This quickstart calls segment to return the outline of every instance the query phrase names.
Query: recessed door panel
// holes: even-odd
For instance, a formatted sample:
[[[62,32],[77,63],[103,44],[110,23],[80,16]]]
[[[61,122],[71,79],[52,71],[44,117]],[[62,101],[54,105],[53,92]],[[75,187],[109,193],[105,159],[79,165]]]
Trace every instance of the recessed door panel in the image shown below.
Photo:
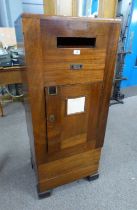
[[[81,145],[81,147],[86,144],[90,144],[91,146],[95,146],[97,137],[93,129],[97,129],[98,118],[99,108],[99,103],[101,92],[102,87],[101,83],[97,84],[87,84],[65,85],[53,87],[45,87],[46,97],[46,107],[47,129],[47,137],[48,141],[47,149],[49,154],[72,148],[72,147],[76,147]],[[52,90],[50,94],[50,89],[56,90],[56,94],[52,94],[53,92]]]

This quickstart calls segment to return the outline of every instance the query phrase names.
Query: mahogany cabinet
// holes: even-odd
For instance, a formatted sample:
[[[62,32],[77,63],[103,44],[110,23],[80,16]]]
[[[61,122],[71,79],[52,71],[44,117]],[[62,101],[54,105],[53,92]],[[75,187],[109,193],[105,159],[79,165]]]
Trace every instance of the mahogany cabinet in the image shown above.
[[[24,14],[21,19],[23,30],[25,51],[26,63],[27,67],[26,74],[24,81],[26,93],[26,116],[31,147],[32,161],[36,172],[38,191],[39,197],[50,195],[50,190],[60,185],[71,182],[78,179],[88,177],[89,181],[98,177],[98,171],[101,149],[103,145],[105,133],[113,76],[120,28],[120,21],[111,19],[102,19],[56,16],[34,15]]]

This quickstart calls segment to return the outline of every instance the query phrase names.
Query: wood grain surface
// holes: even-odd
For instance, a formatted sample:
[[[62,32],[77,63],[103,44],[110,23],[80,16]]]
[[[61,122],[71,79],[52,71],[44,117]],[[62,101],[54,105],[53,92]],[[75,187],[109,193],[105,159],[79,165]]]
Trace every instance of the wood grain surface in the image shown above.
[[[28,123],[29,133],[31,145],[31,149],[33,158],[37,172],[37,177],[39,192],[43,192],[47,190],[80,178],[97,173],[100,156],[101,147],[103,146],[105,132],[112,84],[112,80],[114,71],[120,27],[120,21],[111,19],[75,18],[70,17],[35,15],[27,15],[22,16],[26,58],[27,65],[26,78],[27,76],[28,102],[27,115]],[[57,42],[57,37],[86,37],[95,39],[95,45],[91,47],[76,45],[76,43],[70,43],[70,47],[59,48]],[[67,114],[67,103],[68,99],[75,99],[81,97],[85,97],[85,108],[83,112],[70,115]],[[73,53],[75,49],[80,52],[79,55]],[[51,94],[50,89],[56,90],[54,94]],[[72,65],[78,69],[71,69]]]

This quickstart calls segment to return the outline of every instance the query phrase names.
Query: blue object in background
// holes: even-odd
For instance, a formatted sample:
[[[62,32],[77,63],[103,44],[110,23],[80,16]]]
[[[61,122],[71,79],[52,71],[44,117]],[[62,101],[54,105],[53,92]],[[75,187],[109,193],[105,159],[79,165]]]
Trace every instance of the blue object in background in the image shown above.
[[[82,5],[82,15],[85,16],[86,16],[86,8],[87,0],[83,0]]]
[[[92,14],[96,12],[98,12],[98,1],[100,0],[91,0],[92,4],[91,8],[91,12],[89,11],[90,14]],[[86,6],[88,1],[87,0],[83,0],[82,5],[82,9],[83,7],[82,12],[83,10],[82,15],[85,16],[86,16],[86,8],[87,10]]]
[[[92,4],[91,13],[92,14],[98,11],[98,0],[92,0]]]
[[[137,0],[133,0],[131,19],[131,20],[127,37],[127,39],[125,47],[125,51],[131,51],[131,54],[127,54],[125,58],[125,62],[123,74],[123,77],[127,77],[129,79],[126,81],[122,81],[121,86],[121,88],[124,88],[133,86],[137,86]]]

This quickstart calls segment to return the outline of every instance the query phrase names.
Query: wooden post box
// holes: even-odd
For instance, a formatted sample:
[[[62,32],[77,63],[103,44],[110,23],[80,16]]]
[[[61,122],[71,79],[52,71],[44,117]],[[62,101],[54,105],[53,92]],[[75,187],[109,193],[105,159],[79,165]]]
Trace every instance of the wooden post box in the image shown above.
[[[29,96],[26,100],[26,113],[28,128],[30,139],[31,151],[33,164],[36,171],[38,189],[38,193],[40,197],[48,195],[50,190],[60,185],[85,177],[92,180],[98,177],[98,171],[101,149],[103,145],[104,139],[112,84],[112,80],[114,71],[120,27],[120,20],[70,17],[56,16],[34,15],[23,14],[22,18],[25,52],[27,68],[26,73],[26,82]]]

